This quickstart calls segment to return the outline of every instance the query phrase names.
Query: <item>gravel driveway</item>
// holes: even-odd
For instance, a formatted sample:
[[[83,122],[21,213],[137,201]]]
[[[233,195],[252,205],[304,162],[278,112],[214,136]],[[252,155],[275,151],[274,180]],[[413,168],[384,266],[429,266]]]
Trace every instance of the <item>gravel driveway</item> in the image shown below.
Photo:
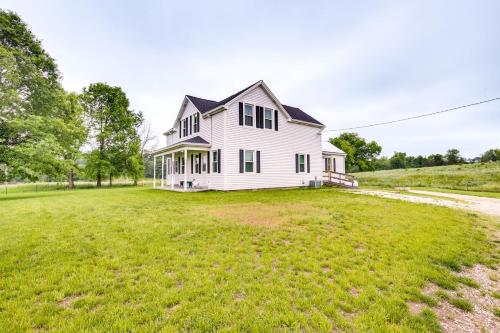
[[[490,215],[496,216],[500,216],[500,199],[467,195],[419,190],[408,190],[408,192],[423,195],[427,195],[443,197],[443,199],[419,196],[408,194],[403,194],[395,192],[391,192],[380,190],[368,190],[359,189],[352,191],[355,193],[379,196],[388,198],[408,201],[418,203],[423,203],[449,207],[454,208],[458,208],[471,210]],[[461,201],[456,201],[446,200],[445,198],[455,199]]]

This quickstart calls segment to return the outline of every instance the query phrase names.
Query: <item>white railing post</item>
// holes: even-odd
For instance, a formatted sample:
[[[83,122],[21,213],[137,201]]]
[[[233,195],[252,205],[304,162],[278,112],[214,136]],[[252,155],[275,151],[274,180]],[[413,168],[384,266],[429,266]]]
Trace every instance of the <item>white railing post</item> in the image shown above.
[[[156,188],[156,157],[154,154],[153,161],[153,188]]]
[[[161,176],[161,186],[163,189],[164,185],[164,165],[165,167],[164,159],[164,155],[162,155],[162,161]]]
[[[173,191],[174,187],[174,175],[175,169],[174,167],[175,163],[174,156],[174,152],[172,152],[171,155],[171,188]]]
[[[184,190],[187,190],[187,158],[188,160],[187,153],[187,148],[185,148],[184,151]]]

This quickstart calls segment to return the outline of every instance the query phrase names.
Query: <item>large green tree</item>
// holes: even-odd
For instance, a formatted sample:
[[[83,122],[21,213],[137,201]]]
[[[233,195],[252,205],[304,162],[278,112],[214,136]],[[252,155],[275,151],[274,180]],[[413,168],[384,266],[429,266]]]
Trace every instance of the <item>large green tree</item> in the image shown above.
[[[129,100],[120,87],[114,87],[104,83],[95,83],[84,89],[81,98],[85,111],[85,118],[91,140],[92,151],[87,156],[87,168],[95,177],[99,188],[102,184],[102,179],[108,175],[111,186],[113,177],[126,174],[138,174],[142,167],[142,159],[140,155],[140,141],[137,131],[143,120],[142,114],[135,112],[129,108]],[[138,157],[139,162],[135,163]]]
[[[490,149],[481,155],[480,160],[481,162],[500,161],[500,149]]]
[[[374,141],[368,142],[356,133],[352,132],[346,132],[334,138],[330,138],[330,142],[337,147],[342,150],[347,154],[346,159],[346,168],[351,171],[355,170],[366,171],[370,171],[375,170],[375,160],[382,150],[381,146]]]
[[[449,149],[445,155],[446,162],[448,165],[452,165],[464,163],[464,158],[460,155],[460,151],[458,149],[454,148],[450,149]]]
[[[71,115],[67,114],[67,96],[60,83],[60,75],[55,62],[42,47],[41,43],[16,13],[0,10],[0,161],[7,178],[15,177],[32,180],[36,180],[45,175],[53,178],[65,175],[74,163],[70,159],[75,155],[67,152],[73,151],[76,138],[78,137],[77,150],[82,136],[73,132],[82,133],[81,123],[71,121]]]

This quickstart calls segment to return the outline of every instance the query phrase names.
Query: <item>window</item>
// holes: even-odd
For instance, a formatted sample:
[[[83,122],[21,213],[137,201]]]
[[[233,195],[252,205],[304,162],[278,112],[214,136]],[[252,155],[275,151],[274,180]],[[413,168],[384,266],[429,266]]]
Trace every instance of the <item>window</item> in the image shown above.
[[[176,159],[174,162],[174,172],[176,173],[180,172],[177,170],[179,170],[178,166],[178,162]]]
[[[188,136],[188,118],[186,118],[182,121],[183,125],[183,136]]]
[[[212,171],[213,173],[217,173],[219,171],[218,160],[218,153],[217,151],[213,151],[212,154]]]
[[[195,167],[195,173],[200,173],[200,169],[201,165],[200,164],[200,160],[199,155],[195,155],[194,157]]]
[[[264,120],[265,124],[264,124],[266,129],[272,129],[272,116],[273,110],[271,109],[266,108],[265,111],[265,115]]]
[[[199,130],[199,116],[200,114],[198,113],[194,115],[194,131],[195,133],[199,132],[200,128]]]
[[[202,171],[205,172],[207,171],[207,156],[204,154],[202,157]]]
[[[303,154],[299,154],[299,172],[305,172],[305,155]]]
[[[245,150],[245,172],[253,172],[254,170],[254,151],[249,150]]]
[[[249,104],[245,104],[244,112],[245,118],[245,125],[248,126],[253,126],[253,105]]]
[[[330,157],[328,157],[324,159],[325,161],[325,171],[331,171],[331,161]]]

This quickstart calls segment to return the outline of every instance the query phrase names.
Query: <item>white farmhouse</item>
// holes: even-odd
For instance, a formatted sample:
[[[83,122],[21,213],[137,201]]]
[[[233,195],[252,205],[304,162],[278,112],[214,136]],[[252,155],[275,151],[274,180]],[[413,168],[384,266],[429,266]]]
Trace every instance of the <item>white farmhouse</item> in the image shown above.
[[[345,173],[345,153],[328,143],[322,142],[323,124],[298,108],[281,104],[262,80],[218,102],[187,95],[184,98],[173,127],[165,133],[166,139],[166,147],[154,151],[155,171],[154,187],[163,189],[182,190],[231,190],[311,186],[323,182],[340,183],[352,185]],[[161,168],[156,167],[157,162],[161,162]]]

